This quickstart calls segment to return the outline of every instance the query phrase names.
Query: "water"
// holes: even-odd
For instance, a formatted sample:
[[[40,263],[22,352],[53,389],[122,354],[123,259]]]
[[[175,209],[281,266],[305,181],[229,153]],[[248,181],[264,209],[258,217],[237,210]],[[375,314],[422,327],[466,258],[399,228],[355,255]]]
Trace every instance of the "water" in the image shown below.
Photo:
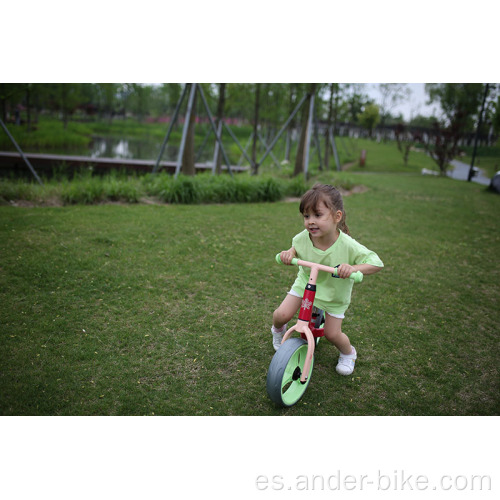
[[[160,152],[163,141],[147,137],[139,138],[94,137],[89,150],[82,151],[77,153],[94,158],[109,158],[132,159],[156,160]],[[176,161],[179,149],[177,146],[167,145],[162,156],[162,161]],[[213,144],[207,144],[197,161],[202,162],[207,162],[212,161],[213,151]],[[200,148],[195,150],[197,156]]]

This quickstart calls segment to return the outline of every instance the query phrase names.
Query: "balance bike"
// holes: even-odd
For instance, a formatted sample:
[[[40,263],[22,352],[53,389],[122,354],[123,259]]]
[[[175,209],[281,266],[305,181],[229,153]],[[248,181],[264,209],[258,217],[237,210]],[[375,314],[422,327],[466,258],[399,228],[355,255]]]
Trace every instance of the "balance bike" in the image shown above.
[[[267,392],[271,400],[279,406],[284,407],[290,407],[297,403],[303,395],[309,384],[313,368],[315,347],[320,337],[324,336],[324,331],[322,327],[324,316],[323,311],[313,306],[316,292],[316,283],[319,271],[327,272],[335,278],[339,278],[337,268],[306,261],[295,258],[291,261],[293,265],[311,268],[309,281],[305,288],[297,324],[288,330],[283,337],[282,344],[271,360],[267,375]],[[355,282],[362,282],[363,274],[359,270],[348,277]],[[300,333],[301,338],[290,338],[294,331]],[[281,264],[280,254],[276,254],[276,261]]]

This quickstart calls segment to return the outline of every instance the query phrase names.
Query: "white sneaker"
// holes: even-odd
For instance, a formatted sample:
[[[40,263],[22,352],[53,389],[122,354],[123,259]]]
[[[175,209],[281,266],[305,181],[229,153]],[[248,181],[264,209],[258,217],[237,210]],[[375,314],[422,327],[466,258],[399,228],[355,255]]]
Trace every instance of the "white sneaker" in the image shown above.
[[[357,359],[357,353],[354,347],[352,347],[352,353],[349,355],[347,355],[340,353],[339,359],[336,368],[337,373],[344,375],[349,375],[353,373],[354,368],[355,364],[355,360]]]
[[[276,352],[280,347],[282,342],[283,337],[287,330],[287,325],[285,324],[280,330],[276,330],[273,324],[273,327],[272,325],[271,332],[273,336],[273,346]]]

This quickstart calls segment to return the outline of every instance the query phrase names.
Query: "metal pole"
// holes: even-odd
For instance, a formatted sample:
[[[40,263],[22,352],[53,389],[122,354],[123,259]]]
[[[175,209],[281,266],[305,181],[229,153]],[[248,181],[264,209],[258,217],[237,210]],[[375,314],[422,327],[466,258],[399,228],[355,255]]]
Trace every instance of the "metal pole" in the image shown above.
[[[212,168],[212,175],[215,175],[217,166],[217,162],[219,151],[219,143],[216,139],[216,143],[215,145],[213,161]],[[217,137],[220,139],[222,132],[222,119],[219,123],[217,131]]]
[[[313,116],[314,108],[314,100],[315,96],[313,92],[311,95],[309,113],[306,136],[306,145],[304,155],[304,174],[307,181],[308,172],[309,160],[310,143],[312,127]]]
[[[270,154],[273,160],[279,169],[281,168],[281,166],[278,161],[274,154],[270,150]],[[267,148],[268,146],[266,142],[263,138],[259,131],[258,134],[259,139],[264,146],[265,147]]]
[[[187,92],[188,85],[186,84],[183,90],[183,92],[177,104],[171,121],[162,145],[160,151],[158,158],[155,165],[153,169],[153,173],[156,173],[159,167],[160,161],[162,157],[170,135],[179,113],[182,102]]]
[[[253,131],[251,135],[252,136],[250,136],[244,149],[244,153],[245,153],[247,152],[248,148],[251,143],[253,136]],[[246,156],[243,154],[240,158],[238,162],[237,166],[240,166],[243,158]],[[252,166],[252,163],[249,159],[250,166]],[[246,157],[248,160],[248,155]],[[243,153],[243,150],[242,151]]]
[[[319,161],[319,170],[323,171],[323,165],[322,161],[320,143],[318,131],[319,125],[318,127],[318,122],[316,112],[314,112],[314,133],[315,143],[317,150]]]
[[[336,164],[337,171],[340,171],[341,169],[340,163],[337,150],[335,141],[332,130],[332,127],[330,127],[329,132],[330,140]]]
[[[241,144],[237,138],[226,123],[222,121],[223,124],[226,129],[241,151],[243,156],[250,164],[250,166],[252,166],[252,162],[246,151],[247,147],[248,149],[249,142],[248,142],[246,147],[244,150]]]
[[[278,133],[269,146],[264,155],[258,163],[260,166],[268,155],[275,145],[277,141],[278,141],[282,134],[286,129],[291,121],[297,113],[307,98],[309,94],[305,94],[290,116]]]
[[[196,91],[197,83],[192,83],[189,97],[187,111],[184,125],[182,138],[177,161],[176,165],[175,178],[177,178],[180,172],[180,171],[185,145],[187,138],[187,134],[190,118],[192,111],[194,99]]]
[[[473,153],[472,157],[469,171],[468,176],[468,181],[471,181],[474,174],[474,163],[476,154],[478,138],[480,129],[482,123],[482,119],[486,100],[489,86],[487,82],[485,89],[479,120],[476,130],[474,144]]]
[[[20,147],[10,133],[3,121],[0,118],[0,124],[14,145],[24,161],[40,185],[43,185],[43,183],[33,167],[26,156],[24,154]]]
[[[217,133],[217,130],[214,122],[204,94],[203,90],[200,85],[198,88],[208,116],[214,132],[216,136],[217,141],[219,145],[230,175],[233,176],[233,173],[227,156],[221,140]]]
[[[347,156],[351,156],[350,150],[348,150],[341,135],[339,135],[339,138],[342,146]]]
[[[285,150],[285,160],[288,161],[289,161],[290,152],[291,140],[291,131],[289,130],[288,129],[286,137]]]
[[[212,130],[213,129],[209,128],[207,133],[201,146],[197,154],[195,161],[195,164],[199,160],[208,140],[208,139],[212,132]]]

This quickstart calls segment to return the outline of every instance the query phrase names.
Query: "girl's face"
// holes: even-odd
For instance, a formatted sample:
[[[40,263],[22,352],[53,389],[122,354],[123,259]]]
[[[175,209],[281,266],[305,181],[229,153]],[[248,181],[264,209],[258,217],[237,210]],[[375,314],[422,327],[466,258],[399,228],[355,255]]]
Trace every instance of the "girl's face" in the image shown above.
[[[332,212],[322,200],[315,208],[304,211],[303,215],[304,219],[304,225],[312,238],[320,238],[336,234],[337,226],[341,219],[342,215],[341,211]]]

